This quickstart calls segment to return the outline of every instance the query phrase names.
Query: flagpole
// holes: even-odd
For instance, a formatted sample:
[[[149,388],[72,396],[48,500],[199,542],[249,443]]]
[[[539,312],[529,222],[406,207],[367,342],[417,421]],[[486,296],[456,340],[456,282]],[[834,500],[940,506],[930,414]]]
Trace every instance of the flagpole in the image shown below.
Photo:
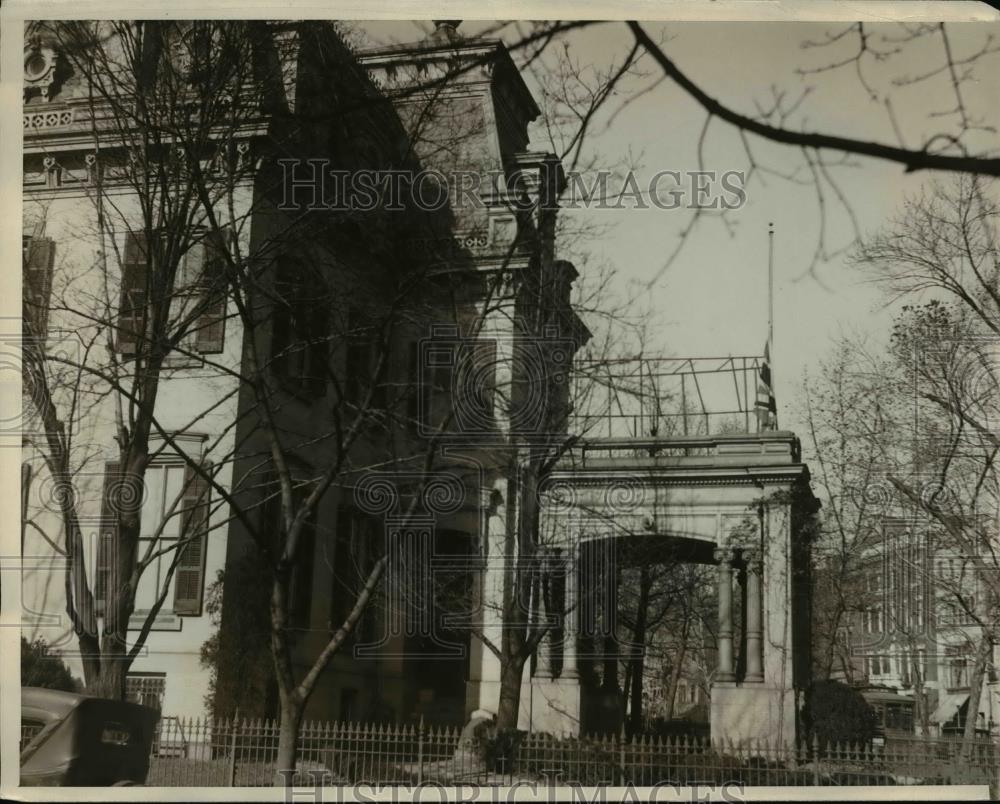
[[[774,315],[774,286],[773,253],[774,227],[773,222],[769,222],[768,227],[768,332],[767,339],[769,356],[770,385],[773,395],[774,387],[774,348],[773,337]],[[775,411],[774,427],[777,428],[777,415]]]

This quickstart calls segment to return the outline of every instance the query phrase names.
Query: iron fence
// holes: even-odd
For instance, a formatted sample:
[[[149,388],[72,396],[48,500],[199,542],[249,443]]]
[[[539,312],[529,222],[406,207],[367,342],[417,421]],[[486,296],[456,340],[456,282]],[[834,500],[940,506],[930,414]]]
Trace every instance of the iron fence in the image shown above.
[[[995,742],[980,740],[965,746],[960,739],[896,738],[882,745],[820,745],[815,741],[798,745],[675,737],[559,737],[543,733],[507,735],[508,739],[484,743],[480,750],[472,750],[456,728],[404,725],[306,722],[300,730],[300,747],[294,783],[308,786],[366,784],[388,785],[449,784],[509,785],[521,781],[554,781],[561,784],[704,785],[805,785],[995,784],[1000,748]],[[271,786],[275,780],[280,725],[272,720],[194,720],[162,718],[154,741],[147,784],[153,786]]]

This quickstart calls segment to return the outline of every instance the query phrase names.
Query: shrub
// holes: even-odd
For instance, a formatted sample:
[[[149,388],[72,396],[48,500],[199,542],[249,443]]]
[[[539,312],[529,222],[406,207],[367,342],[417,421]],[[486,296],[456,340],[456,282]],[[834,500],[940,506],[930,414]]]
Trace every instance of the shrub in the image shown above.
[[[806,692],[803,719],[810,745],[815,736],[821,748],[827,745],[865,745],[876,735],[877,717],[873,709],[859,692],[847,685],[840,682],[827,680],[813,683]]]
[[[481,724],[476,728],[473,739],[473,749],[476,756],[489,768],[498,773],[511,772],[517,749],[527,732],[515,729],[498,729],[493,722]]]
[[[29,643],[22,635],[21,642],[21,685],[27,687],[40,687],[70,692],[79,692],[83,686],[72,674],[69,668],[59,656],[50,654],[48,644],[41,637]]]

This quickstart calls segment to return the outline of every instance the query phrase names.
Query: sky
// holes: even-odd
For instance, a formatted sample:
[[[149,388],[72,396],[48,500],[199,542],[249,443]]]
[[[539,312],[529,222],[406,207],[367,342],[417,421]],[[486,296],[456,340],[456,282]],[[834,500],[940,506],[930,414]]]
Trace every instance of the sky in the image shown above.
[[[598,240],[583,245],[594,261],[613,264],[622,293],[639,287],[656,314],[652,350],[675,356],[761,354],[767,336],[767,223],[774,222],[774,340],[771,353],[781,428],[797,430],[806,448],[802,385],[841,333],[868,332],[877,342],[886,339],[894,309],[868,273],[850,265],[845,249],[854,240],[855,222],[862,235],[872,235],[896,213],[907,194],[916,194],[933,176],[927,172],[907,175],[899,165],[858,157],[827,171],[837,187],[825,182],[822,213],[815,186],[759,174],[748,182],[746,204],[729,215],[730,229],[717,219],[702,219],[669,269],[664,267],[692,213],[686,210],[577,210],[565,212],[585,227],[588,221],[611,226]],[[845,27],[837,23],[705,23],[649,23],[654,40],[664,34],[667,54],[710,95],[746,114],[771,104],[776,89],[790,102],[808,88],[810,93],[785,125],[799,128],[915,146],[954,123],[955,116],[935,116],[955,106],[951,85],[944,71],[912,85],[906,80],[944,67],[944,44],[938,33],[907,44],[895,41],[906,32],[896,24],[865,26],[874,48],[900,51],[879,62],[868,56],[861,73],[877,97],[871,98],[852,63],[823,73],[803,73],[844,59],[857,50],[857,37],[846,37],[828,48],[804,47],[804,42],[819,42]],[[588,154],[611,165],[631,155],[645,178],[660,170],[696,170],[704,112],[682,90],[667,81],[638,98],[609,122],[610,110],[624,97],[649,84],[649,77],[627,80],[588,140]],[[623,23],[614,21],[567,34],[568,51],[586,68],[605,66],[626,54],[633,38]],[[1000,126],[1000,53],[985,55],[962,90],[966,108],[985,125]],[[717,119],[709,128],[702,147],[705,169],[746,171],[750,166],[743,144],[732,128]],[[977,52],[990,32],[1000,41],[1000,25],[950,25],[948,43],[957,61]],[[807,168],[798,150],[749,137],[757,163],[785,171]],[[429,23],[374,22],[358,24],[372,43],[415,40],[431,27]],[[980,132],[968,141],[971,147],[998,149],[996,132]],[[458,29],[468,37],[492,24],[469,20]],[[545,131],[537,122],[531,132],[535,150],[547,143]],[[813,263],[821,233],[830,257]],[[524,73],[528,87],[540,95],[537,75]],[[505,41],[516,41],[517,31],[505,28]],[[888,97],[896,119],[894,126],[884,100]],[[652,77],[657,66],[647,62],[643,68]]]

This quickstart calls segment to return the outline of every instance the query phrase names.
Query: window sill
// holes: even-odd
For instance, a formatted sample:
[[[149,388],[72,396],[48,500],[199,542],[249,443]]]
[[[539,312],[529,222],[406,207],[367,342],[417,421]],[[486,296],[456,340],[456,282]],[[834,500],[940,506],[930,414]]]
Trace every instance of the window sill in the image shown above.
[[[205,362],[204,358],[199,354],[170,354],[163,359],[162,365],[162,369],[167,371],[198,368],[202,368]],[[129,363],[134,362],[136,357],[134,353],[119,353],[119,358],[122,363]]]
[[[305,389],[305,384],[295,378],[290,378],[276,374],[275,378],[277,383],[281,390],[306,405],[311,405],[325,398],[327,392],[317,393]]]
[[[182,631],[182,618],[178,615],[172,612],[165,612],[161,610],[155,618],[150,631]],[[128,631],[137,631],[141,629],[145,622],[148,612],[140,611],[135,611],[129,620]]]

